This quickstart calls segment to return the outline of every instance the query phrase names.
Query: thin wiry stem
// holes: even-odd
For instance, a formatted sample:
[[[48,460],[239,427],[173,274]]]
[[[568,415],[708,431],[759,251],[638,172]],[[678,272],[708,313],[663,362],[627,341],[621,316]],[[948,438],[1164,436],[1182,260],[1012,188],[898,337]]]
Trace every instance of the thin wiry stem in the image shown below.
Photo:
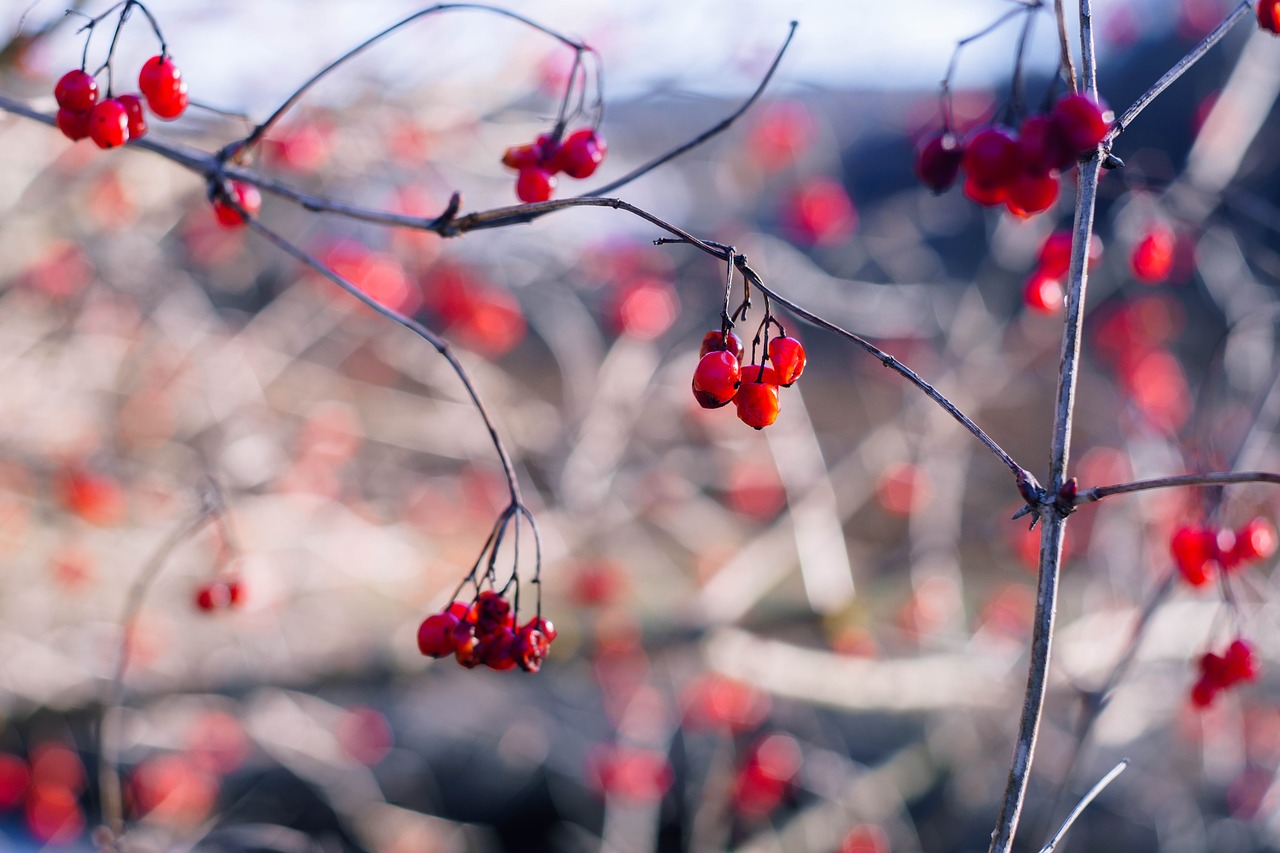
[[[1260,471],[1250,472],[1219,472],[1179,475],[1090,488],[1079,493],[1076,499],[1077,504],[1094,502],[1110,496],[1148,490],[1174,487],[1228,485],[1247,483],[1263,483],[1280,485],[1280,474]]]
[[[1069,92],[1074,94],[1077,90],[1076,70],[1070,47],[1066,21],[1064,0],[1055,0],[1055,14],[1061,57],[1062,75],[1065,79]]]
[[[1112,143],[1153,100],[1186,72],[1229,32],[1232,27],[1251,12],[1252,6],[1248,0],[1243,1],[1210,33],[1161,77],[1128,108],[1117,119],[1103,140],[1103,146],[1108,149]]]
[[[1045,846],[1041,848],[1040,853],[1051,853],[1069,830],[1079,816],[1106,787],[1127,768],[1129,761],[1125,759],[1120,762],[1090,789],[1068,816],[1060,828]]]

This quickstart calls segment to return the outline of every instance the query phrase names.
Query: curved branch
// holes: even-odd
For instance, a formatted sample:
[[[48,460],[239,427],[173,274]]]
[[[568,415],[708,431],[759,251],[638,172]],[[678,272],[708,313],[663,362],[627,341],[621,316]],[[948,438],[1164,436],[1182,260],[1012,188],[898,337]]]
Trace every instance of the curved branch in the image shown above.
[[[1256,471],[1252,472],[1220,472],[1192,474],[1164,477],[1111,485],[1094,487],[1080,492],[1075,500],[1076,504],[1095,502],[1110,496],[1156,489],[1187,486],[1203,486],[1226,485],[1249,483],[1263,483],[1280,485],[1280,474],[1268,472]]]

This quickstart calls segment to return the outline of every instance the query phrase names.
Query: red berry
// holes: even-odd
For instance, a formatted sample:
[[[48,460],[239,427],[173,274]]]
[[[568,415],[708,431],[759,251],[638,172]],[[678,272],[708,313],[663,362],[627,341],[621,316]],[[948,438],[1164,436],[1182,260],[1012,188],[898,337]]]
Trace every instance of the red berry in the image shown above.
[[[555,154],[552,170],[561,171],[575,179],[583,179],[591,176],[605,157],[607,146],[603,138],[593,129],[581,129],[569,135],[563,142]]]
[[[1222,659],[1222,683],[1225,688],[1241,682],[1253,682],[1258,678],[1259,667],[1251,645],[1245,640],[1237,638],[1228,648]]]
[[[1044,211],[1056,201],[1059,188],[1058,179],[1047,173],[1038,173],[1024,172],[1017,180],[1010,185],[1006,206],[1011,213],[1022,218]]]
[[[1070,266],[1070,258],[1073,236],[1070,231],[1058,231],[1047,237],[1039,253],[1040,272],[1053,277],[1062,277],[1068,273]],[[1101,239],[1095,233],[1091,238],[1088,262],[1089,268],[1101,258],[1103,250]]]
[[[153,98],[148,98],[148,104],[156,116],[164,120],[172,120],[178,118],[186,109],[189,104],[187,85],[184,81],[179,81],[177,88],[171,93],[166,92],[164,95]]]
[[[1222,558],[1223,568],[1233,568],[1241,563],[1270,558],[1277,551],[1277,533],[1274,527],[1266,518],[1254,518],[1235,532],[1234,546]]]
[[[512,169],[519,170],[540,165],[542,160],[542,151],[536,144],[525,144],[511,147],[505,150],[502,160],[503,165]]]
[[[964,150],[959,141],[951,132],[945,131],[926,138],[917,149],[914,166],[916,175],[923,184],[936,193],[942,193],[954,184],[964,157]]]
[[[743,359],[745,351],[743,343],[739,337],[733,332],[723,333],[719,331],[710,331],[705,334],[700,349],[700,358],[705,357],[708,353],[718,351],[726,351],[734,355],[740,363]]]
[[[761,365],[750,365],[742,369],[742,378],[735,400],[739,420],[756,429],[761,429],[775,422],[780,410],[776,377],[771,367],[765,366],[762,374]]]
[[[99,92],[95,77],[82,70],[68,71],[57,83],[54,92],[56,101],[61,108],[77,112],[88,112],[98,102]]]
[[[195,599],[196,606],[202,611],[209,612],[229,606],[230,602],[230,592],[227,586],[220,582],[213,582],[202,586],[197,591]]]
[[[74,111],[64,108],[57,110],[56,122],[59,129],[69,140],[76,141],[87,138],[90,133],[90,111]]]
[[[1274,34],[1280,34],[1280,0],[1257,0],[1256,13],[1259,27]]]
[[[1171,550],[1179,571],[1187,582],[1194,586],[1201,586],[1210,580],[1212,569],[1211,564],[1218,559],[1217,533],[1210,529],[1187,526],[1183,526],[1176,531],[1171,542]]]
[[[524,631],[535,630],[540,632],[545,638],[548,643],[554,642],[559,633],[551,621],[541,617],[534,617],[520,630]]]
[[[1025,118],[1019,130],[1019,151],[1024,168],[1031,172],[1042,173],[1068,168],[1074,162],[1074,155],[1064,143],[1063,138],[1049,115],[1035,115]]]
[[[124,106],[128,120],[129,139],[136,140],[145,135],[148,129],[141,100],[138,95],[131,94],[119,95],[117,100]]]
[[[469,668],[475,668],[482,663],[483,649],[470,623],[464,621],[458,623],[453,630],[454,652],[460,665]]]
[[[556,180],[553,173],[537,165],[520,169],[517,180],[516,189],[517,196],[522,202],[529,203],[543,202],[549,200],[555,188]]]
[[[486,639],[512,627],[514,621],[510,603],[493,589],[481,592],[473,609],[476,635],[482,639]]]
[[[139,74],[139,89],[153,109],[157,100],[167,101],[175,97],[181,82],[181,72],[168,55],[156,55],[147,60],[142,67]]]
[[[500,671],[505,671],[515,668],[518,662],[516,633],[509,627],[505,627],[484,639],[483,663],[489,668]]]
[[[976,187],[989,190],[999,187],[1007,187],[1023,172],[1018,142],[1011,131],[1001,127],[990,126],[979,129],[966,140],[963,164],[966,171],[967,183],[972,182]]]
[[[741,371],[738,359],[728,352],[718,351],[709,353],[702,357],[693,374],[692,385],[693,393],[700,406],[709,409],[719,408],[730,402],[737,392],[741,379]]]
[[[449,606],[445,612],[455,616],[459,622],[466,621],[473,621],[471,607],[467,604],[460,601],[454,601]]]
[[[1066,147],[1077,157],[1084,156],[1093,152],[1107,133],[1108,123],[1100,106],[1091,98],[1082,94],[1066,95],[1056,102],[1051,112],[1051,118],[1059,132]]]
[[[114,98],[98,103],[90,113],[89,122],[90,136],[100,148],[107,149],[122,145],[129,140],[129,120],[125,106]]]
[[[1135,279],[1145,283],[1159,283],[1167,278],[1173,266],[1176,245],[1174,234],[1166,225],[1154,225],[1134,248],[1130,258],[1130,267]]]
[[[806,358],[803,346],[798,340],[790,337],[780,337],[770,340],[767,348],[769,360],[774,370],[778,385],[788,387],[800,377],[806,365]]]
[[[227,191],[230,198],[252,217],[257,216],[261,207],[261,196],[257,188],[251,184],[232,180],[227,183]],[[219,224],[226,228],[235,228],[243,226],[246,222],[245,216],[225,198],[218,196],[212,202],[215,216]]]
[[[456,647],[454,631],[460,622],[453,613],[447,611],[428,616],[419,627],[417,637],[419,649],[423,655],[435,658],[441,658],[454,653]]]
[[[1221,688],[1217,683],[1203,676],[1197,680],[1191,691],[1191,700],[1194,705],[1199,708],[1206,708],[1211,704]]]
[[[1028,279],[1024,287],[1023,295],[1024,303],[1030,309],[1039,313],[1052,314],[1059,313],[1063,310],[1065,295],[1060,278],[1048,274],[1042,269],[1037,269]]]

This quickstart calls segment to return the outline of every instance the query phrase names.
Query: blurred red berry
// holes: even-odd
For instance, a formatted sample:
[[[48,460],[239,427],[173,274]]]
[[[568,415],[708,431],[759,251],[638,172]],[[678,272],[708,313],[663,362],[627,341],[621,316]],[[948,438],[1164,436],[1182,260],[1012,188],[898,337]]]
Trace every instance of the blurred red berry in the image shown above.
[[[90,111],[74,111],[64,108],[57,110],[56,123],[60,131],[70,140],[77,141],[87,138],[90,134]]]
[[[1107,132],[1108,124],[1101,107],[1091,98],[1082,94],[1072,94],[1059,99],[1052,108],[1051,117],[1069,151],[1078,157],[1087,155],[1095,150]]]
[[[1259,673],[1259,666],[1250,643],[1242,638],[1237,638],[1228,648],[1222,659],[1222,667],[1221,678],[1224,687],[1229,687],[1241,682],[1251,682],[1257,680]]]
[[[424,656],[439,658],[453,654],[455,650],[455,630],[459,624],[459,618],[450,611],[431,615],[424,620],[418,629],[417,638],[419,650]]]
[[[1259,27],[1274,34],[1280,34],[1280,0],[1258,0],[1256,7],[1256,13]]]
[[[966,141],[963,163],[967,180],[977,188],[989,190],[999,187],[1008,187],[1019,176],[1023,169],[1018,142],[1011,131],[1003,127],[987,126],[972,133]]]
[[[261,210],[261,194],[255,185],[233,180],[226,183],[229,200],[220,196],[215,197],[212,203],[216,220],[223,228],[236,228],[244,226],[247,221],[244,214],[231,203],[232,200],[251,217],[256,217]]]
[[[1176,240],[1172,231],[1166,225],[1158,224],[1152,226],[1134,248],[1130,258],[1130,267],[1135,279],[1141,282],[1150,284],[1162,282],[1168,278],[1175,260]]]
[[[818,178],[809,181],[798,187],[784,205],[782,212],[783,223],[797,238],[809,244],[822,245],[832,245],[847,239],[857,225],[857,212],[845,188],[839,181],[829,178]]]
[[[602,136],[593,129],[580,129],[566,137],[555,154],[553,169],[564,173],[575,179],[584,179],[591,176],[602,162],[607,152],[607,146]]]
[[[1277,532],[1269,520],[1259,517],[1251,520],[1236,531],[1233,545],[1223,556],[1221,561],[1224,569],[1234,568],[1242,563],[1268,559],[1275,554],[1277,547]]]
[[[917,149],[914,166],[916,175],[921,182],[935,193],[942,193],[954,184],[964,158],[964,149],[955,135],[946,130],[926,138]]]
[[[1059,183],[1057,178],[1047,173],[1025,172],[1009,185],[1006,207],[1013,215],[1025,218],[1048,209],[1058,199]]]
[[[1055,170],[1063,170],[1070,167],[1074,161],[1074,155],[1067,147],[1056,125],[1049,115],[1033,115],[1026,118],[1020,127],[1018,137],[1019,152],[1024,169],[1035,173],[1046,174]]]
[[[517,196],[523,203],[534,203],[546,201],[550,199],[556,185],[556,180],[552,172],[539,166],[531,166],[520,169],[517,180],[516,191]]]
[[[1060,277],[1050,275],[1042,268],[1034,271],[1024,284],[1023,297],[1024,304],[1030,309],[1039,313],[1054,314],[1062,312],[1064,305],[1065,294]]]
[[[1212,564],[1218,559],[1217,533],[1207,528],[1183,526],[1176,531],[1171,542],[1171,551],[1178,569],[1186,581],[1193,586],[1203,585],[1210,580],[1212,573]]]
[[[141,100],[138,95],[130,94],[125,94],[117,97],[117,101],[123,105],[126,111],[128,126],[128,136],[132,141],[144,136],[148,129]]]
[[[725,351],[733,354],[740,363],[743,359],[745,351],[743,343],[739,337],[732,331],[723,333],[717,329],[706,333],[701,344],[699,358],[705,357],[708,353],[716,351]]]

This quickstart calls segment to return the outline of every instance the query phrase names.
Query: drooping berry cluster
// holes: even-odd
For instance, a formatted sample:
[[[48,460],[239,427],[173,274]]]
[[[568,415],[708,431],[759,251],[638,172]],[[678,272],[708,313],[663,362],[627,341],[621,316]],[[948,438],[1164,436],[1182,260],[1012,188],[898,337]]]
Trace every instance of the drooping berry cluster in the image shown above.
[[[68,71],[56,84],[54,94],[59,107],[56,117],[57,125],[66,137],[74,141],[90,137],[102,149],[121,146],[131,139],[139,139],[148,131],[143,105],[144,98],[151,112],[161,119],[172,120],[181,115],[188,105],[187,87],[171,57],[163,54],[153,57],[144,64],[139,75],[139,89],[142,95],[126,94],[99,100],[99,88],[95,77],[82,69]]]
[[[1095,101],[1079,93],[1060,97],[1047,114],[1028,115],[1017,130],[992,124],[976,128],[962,141],[948,128],[924,140],[917,151],[914,170],[922,183],[939,194],[953,185],[963,170],[965,196],[984,206],[1004,205],[1013,214],[1024,218],[1047,209],[1058,198],[1059,174],[1096,149],[1108,131],[1108,117]]]
[[[473,668],[483,665],[501,671],[519,667],[529,672],[539,671],[557,632],[551,621],[536,616],[517,629],[514,608],[502,593],[494,590],[483,590],[471,605],[456,600],[442,611],[427,617],[418,629],[418,646],[423,655],[438,658],[454,655],[462,667]]]
[[[607,152],[607,145],[602,135],[594,128],[582,128],[571,133],[561,140],[554,134],[541,134],[533,143],[514,146],[507,149],[502,158],[503,165],[517,171],[516,193],[521,202],[530,203],[546,201],[551,197],[556,186],[556,174],[563,173],[576,180],[590,177],[602,162]]]
[[[1177,530],[1171,540],[1171,551],[1178,569],[1184,580],[1192,586],[1200,586],[1210,581],[1217,571],[1229,573],[1246,564],[1271,557],[1277,551],[1277,532],[1268,520],[1259,517],[1251,520],[1235,531],[1206,526],[1184,525]]]
[[[206,613],[224,609],[230,609],[238,607],[243,603],[244,595],[244,588],[241,579],[237,576],[230,576],[201,585],[197,588],[194,598],[194,602],[198,610]]]
[[[731,402],[735,403],[739,419],[757,430],[774,423],[780,411],[778,387],[790,387],[803,373],[806,361],[804,348],[799,341],[784,334],[769,340],[765,348],[765,357],[758,363],[741,366],[745,351],[742,342],[731,330],[712,331],[705,334],[700,351],[700,360],[692,377],[692,391],[699,405],[708,409],[720,408]],[[776,321],[767,317],[765,326]]]
[[[1259,675],[1260,667],[1249,642],[1237,637],[1222,654],[1208,652],[1201,656],[1197,663],[1199,677],[1191,690],[1191,700],[1196,707],[1203,708],[1209,706],[1220,692],[1240,684],[1256,681]]]

